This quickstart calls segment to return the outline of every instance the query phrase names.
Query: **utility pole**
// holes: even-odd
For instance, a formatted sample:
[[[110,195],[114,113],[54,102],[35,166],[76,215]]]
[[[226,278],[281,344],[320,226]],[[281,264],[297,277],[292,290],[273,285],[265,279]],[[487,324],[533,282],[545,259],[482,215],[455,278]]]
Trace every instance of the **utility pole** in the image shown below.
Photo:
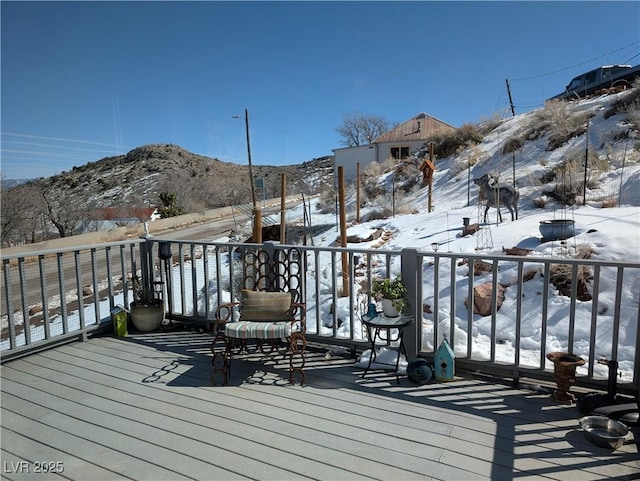
[[[252,166],[250,143],[250,137],[249,118],[248,109],[245,109],[245,120],[246,138],[248,161],[253,210],[253,234],[252,238],[254,243],[262,243],[262,225],[261,211],[258,207],[257,204]],[[235,116],[232,118],[240,118],[239,116]]]
[[[254,180],[252,168],[252,164],[250,144],[249,114],[247,109],[245,109],[245,115],[246,137],[247,149],[250,180],[251,190],[252,196],[252,200],[254,212],[257,210],[257,204],[255,192]]]
[[[515,116],[515,111],[513,103],[512,98],[509,81],[506,78],[506,86],[507,88],[510,105],[512,116]]]

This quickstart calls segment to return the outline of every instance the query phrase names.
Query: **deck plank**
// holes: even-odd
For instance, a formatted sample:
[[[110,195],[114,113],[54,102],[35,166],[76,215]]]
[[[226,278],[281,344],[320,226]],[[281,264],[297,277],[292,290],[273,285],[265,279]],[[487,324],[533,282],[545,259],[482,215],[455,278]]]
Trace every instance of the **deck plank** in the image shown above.
[[[404,377],[398,386],[392,373],[373,371],[364,378],[349,357],[326,356],[323,349],[310,349],[306,367],[306,386],[288,385],[285,365],[279,357],[265,362],[264,356],[244,355],[233,360],[231,381],[228,386],[211,386],[211,356],[209,335],[189,330],[134,335],[124,338],[107,336],[69,344],[3,364],[0,370],[2,381],[2,456],[9,469],[21,461],[41,458],[64,461],[64,478],[74,480],[146,479],[163,480],[193,479],[212,480],[245,479],[409,480],[568,479],[582,480],[633,479],[640,477],[638,445],[632,442],[613,452],[591,445],[577,427],[578,409],[555,404],[544,391],[534,391],[462,373],[452,382],[414,386]],[[33,479],[4,468],[3,480]],[[61,479],[59,474],[37,479]]]

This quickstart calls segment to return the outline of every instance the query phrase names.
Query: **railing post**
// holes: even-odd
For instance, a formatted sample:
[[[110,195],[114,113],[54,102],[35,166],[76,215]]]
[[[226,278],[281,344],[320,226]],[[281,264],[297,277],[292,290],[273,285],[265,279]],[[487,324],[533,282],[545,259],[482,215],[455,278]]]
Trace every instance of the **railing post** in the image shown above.
[[[140,246],[141,268],[142,284],[149,292],[153,292],[153,284],[154,279],[153,262],[152,250],[154,242],[147,238]],[[137,275],[134,271],[133,276]]]
[[[417,250],[412,248],[407,248],[402,250],[401,255],[401,277],[407,291],[410,304],[409,313],[415,319],[412,327],[407,328],[404,334],[404,342],[407,353],[408,360],[415,358],[420,349],[422,318],[421,313],[422,307],[421,292],[418,286],[418,280],[419,258]]]
[[[640,402],[640,354],[638,354],[640,351],[640,298],[638,301],[638,305],[636,310],[638,314],[636,324],[636,338],[635,361],[633,364],[634,368],[633,375],[633,385],[638,386],[638,390],[636,394],[636,400]]]

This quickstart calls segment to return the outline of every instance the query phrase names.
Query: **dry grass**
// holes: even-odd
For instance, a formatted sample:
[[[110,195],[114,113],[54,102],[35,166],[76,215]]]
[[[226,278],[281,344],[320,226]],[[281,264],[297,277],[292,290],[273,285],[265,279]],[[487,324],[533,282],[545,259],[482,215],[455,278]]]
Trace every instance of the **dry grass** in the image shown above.
[[[601,201],[601,208],[610,208],[617,207],[618,203],[617,197],[613,196],[609,196]]]
[[[321,192],[316,206],[320,213],[325,214],[331,214],[336,212],[336,193],[335,189],[331,188],[324,188]]]
[[[573,266],[568,264],[553,264],[550,269],[550,281],[558,290],[561,295],[567,296],[571,296],[572,286],[572,282]],[[581,301],[587,301],[592,299],[588,289],[588,284],[593,278],[590,268],[586,266],[579,265],[577,268],[577,299]]]
[[[590,244],[578,244],[575,248],[573,255],[574,258],[581,259],[590,259],[595,252],[595,248]]]
[[[547,150],[554,150],[560,147],[570,139],[586,132],[587,123],[590,115],[588,112],[571,113],[566,102],[558,100],[547,101],[545,107],[539,110],[536,114],[536,121],[532,124],[536,127],[524,136],[531,141],[540,137],[544,132],[548,133],[548,145]]]
[[[479,143],[483,140],[483,135],[479,128],[476,124],[468,123],[451,132],[437,132],[427,141],[435,143],[435,153],[437,157],[448,157],[457,153],[462,149]]]
[[[524,139],[520,137],[514,137],[507,140],[502,147],[501,152],[504,155],[514,152],[521,148],[524,144]]]
[[[538,198],[534,198],[532,202],[534,207],[539,208],[541,209],[546,207],[547,203],[547,201],[545,197],[536,197]]]
[[[456,160],[452,163],[450,167],[450,171],[453,176],[456,176],[462,172],[482,161],[484,156],[486,156],[485,152],[477,145],[473,145],[466,149],[466,154],[459,155]]]
[[[565,205],[575,205],[578,199],[585,194],[584,176],[585,172],[584,161],[584,153],[576,150],[572,155],[559,164],[546,171],[544,175],[539,179],[541,185],[545,186],[543,193]],[[600,157],[594,153],[589,153],[588,161],[587,180],[587,189],[593,190],[597,189],[601,172],[602,173],[610,170],[610,163],[606,157]],[[543,206],[541,202],[536,203],[537,199],[534,199],[534,204],[537,208]]]
[[[602,115],[606,119],[617,114],[622,114],[623,118],[630,126],[634,130],[640,130],[640,79],[636,78],[632,85],[633,89],[623,95],[614,103],[612,107]]]

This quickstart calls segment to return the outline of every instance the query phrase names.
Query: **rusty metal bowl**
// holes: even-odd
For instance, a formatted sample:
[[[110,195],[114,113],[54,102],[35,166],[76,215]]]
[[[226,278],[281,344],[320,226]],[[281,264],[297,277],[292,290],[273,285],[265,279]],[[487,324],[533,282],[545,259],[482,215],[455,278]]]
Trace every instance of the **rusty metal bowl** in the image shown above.
[[[593,443],[599,446],[611,449],[618,449],[623,445],[629,429],[626,425],[618,421],[602,416],[586,416],[579,419],[579,424]]]

